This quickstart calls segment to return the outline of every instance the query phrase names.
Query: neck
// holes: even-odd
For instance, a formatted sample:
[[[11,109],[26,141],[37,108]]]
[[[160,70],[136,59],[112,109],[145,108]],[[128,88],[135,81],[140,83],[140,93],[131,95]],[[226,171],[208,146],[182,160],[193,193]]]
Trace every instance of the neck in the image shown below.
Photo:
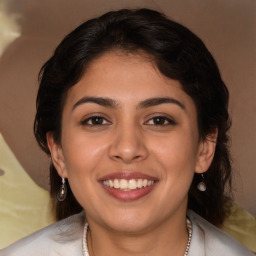
[[[89,222],[90,229],[89,229],[87,237],[88,241],[88,249],[91,256],[103,256],[109,255],[114,256],[121,255],[125,256],[132,255],[140,256],[145,255],[151,256],[156,255],[177,255],[183,256],[185,252],[188,240],[188,234],[186,224],[186,219],[184,214],[183,218],[174,219],[163,222],[147,231],[142,232],[138,234],[125,233],[107,229],[104,229],[100,226],[92,222]]]

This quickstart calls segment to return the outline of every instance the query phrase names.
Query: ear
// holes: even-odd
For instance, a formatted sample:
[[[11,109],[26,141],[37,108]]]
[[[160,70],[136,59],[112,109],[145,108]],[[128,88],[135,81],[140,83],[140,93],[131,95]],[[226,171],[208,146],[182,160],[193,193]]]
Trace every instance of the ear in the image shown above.
[[[67,178],[68,178],[68,175],[66,169],[65,160],[61,146],[61,145],[54,140],[53,135],[51,132],[48,132],[46,136],[47,137],[47,141],[48,147],[51,153],[51,155],[52,161],[60,177]]]
[[[196,165],[195,172],[198,173],[203,173],[207,171],[211,164],[214,156],[217,140],[218,133],[218,129],[216,128],[212,133],[208,134],[206,138],[200,141],[199,148],[198,152]]]

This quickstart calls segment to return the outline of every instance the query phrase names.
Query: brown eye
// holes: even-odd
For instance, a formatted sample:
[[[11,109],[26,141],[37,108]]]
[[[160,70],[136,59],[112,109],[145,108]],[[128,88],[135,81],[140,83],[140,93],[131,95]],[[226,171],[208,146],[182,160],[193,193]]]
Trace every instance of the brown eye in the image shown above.
[[[153,121],[155,125],[161,125],[168,124],[167,120],[165,119],[167,118],[159,117],[155,117],[157,118],[153,118]]]
[[[102,125],[104,123],[104,119],[101,117],[95,117],[91,118],[91,124],[94,125]]]
[[[149,125],[161,126],[172,125],[176,124],[172,119],[162,116],[156,116],[158,117],[154,117],[149,120],[148,120],[146,124]]]
[[[93,116],[91,117],[86,119],[81,122],[82,125],[97,126],[104,125],[109,123],[106,119],[100,116]]]

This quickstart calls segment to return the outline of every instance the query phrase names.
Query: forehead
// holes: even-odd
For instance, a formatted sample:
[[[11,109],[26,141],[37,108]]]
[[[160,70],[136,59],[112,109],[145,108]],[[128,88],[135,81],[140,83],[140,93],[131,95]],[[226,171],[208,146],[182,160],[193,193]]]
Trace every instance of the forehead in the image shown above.
[[[75,99],[83,94],[90,96],[95,96],[99,95],[112,98],[115,97],[120,98],[124,93],[127,97],[129,96],[135,98],[141,94],[148,97],[153,97],[157,95],[166,96],[164,95],[170,93],[171,88],[173,88],[173,94],[179,94],[184,93],[181,84],[177,81],[166,77],[159,72],[154,63],[151,57],[145,54],[136,54],[126,53],[118,51],[108,52],[92,61],[87,67],[79,82],[69,90],[68,95],[70,98]]]

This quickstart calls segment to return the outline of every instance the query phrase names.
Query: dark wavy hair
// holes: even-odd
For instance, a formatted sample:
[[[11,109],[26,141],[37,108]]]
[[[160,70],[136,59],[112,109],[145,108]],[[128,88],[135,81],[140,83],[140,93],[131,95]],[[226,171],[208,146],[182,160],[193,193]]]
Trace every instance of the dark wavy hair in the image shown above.
[[[216,225],[221,225],[227,214],[226,199],[224,191],[230,191],[231,185],[231,168],[227,132],[230,127],[228,108],[229,93],[222,79],[218,68],[214,59],[201,40],[187,28],[169,19],[164,15],[156,11],[147,9],[139,9],[133,10],[123,9],[116,11],[109,12],[97,18],[92,19],[84,23],[66,36],[56,49],[53,55],[43,66],[39,75],[40,86],[38,92],[36,104],[37,110],[34,125],[34,133],[41,148],[50,156],[50,152],[47,143],[46,134],[51,131],[55,140],[59,144],[61,140],[61,124],[62,112],[68,90],[79,81],[82,75],[86,72],[86,68],[93,60],[107,52],[115,50],[138,54],[143,51],[151,58],[160,72],[166,77],[177,80],[181,83],[183,90],[194,100],[197,110],[199,135],[201,139],[206,140],[208,135],[217,128],[218,132],[215,155],[212,163],[205,175],[205,182],[208,189],[204,192],[198,191],[197,185],[201,180],[201,176],[195,173],[189,193],[188,207]],[[50,178],[51,194],[55,215],[58,220],[79,212],[83,209],[76,200],[68,184],[68,193],[65,202],[58,202],[55,197],[62,183],[52,162],[50,168]]]

